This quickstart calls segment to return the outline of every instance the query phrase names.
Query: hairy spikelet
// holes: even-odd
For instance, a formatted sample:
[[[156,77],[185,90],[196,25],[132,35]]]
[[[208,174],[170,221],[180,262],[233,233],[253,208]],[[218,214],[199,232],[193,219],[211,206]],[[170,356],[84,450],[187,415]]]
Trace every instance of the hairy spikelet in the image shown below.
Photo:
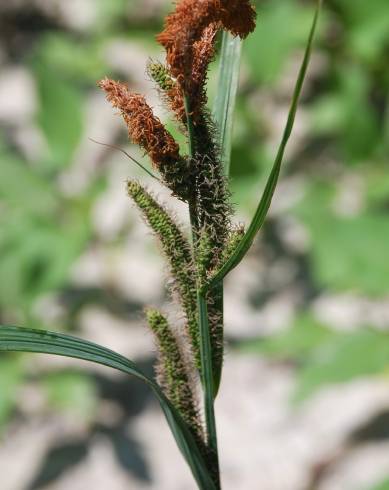
[[[169,263],[172,275],[175,281],[176,288],[180,302],[186,317],[187,331],[189,337],[192,345],[193,355],[197,366],[200,366],[199,334],[197,324],[197,316],[196,277],[193,265],[193,259],[190,245],[176,224],[173,219],[139,183],[132,180],[128,182],[128,191],[129,195],[133,200],[141,212],[144,218],[158,238],[161,244],[164,253]]]
[[[171,75],[168,67],[159,62],[150,61],[147,66],[147,72],[150,77],[157,85],[163,100],[176,116],[177,120],[180,124],[180,128],[182,132],[186,133],[186,117],[183,94],[180,86],[177,82]]]
[[[152,80],[154,80],[162,92],[167,92],[173,88],[176,83],[170,74],[169,69],[165,65],[160,62],[150,60],[147,65],[147,73]]]
[[[158,311],[154,309],[150,309],[146,311],[148,323],[156,341],[158,352],[157,379],[164,391],[166,395],[179,411],[184,419],[187,423],[196,439],[202,442],[204,439],[201,421],[199,415],[198,405],[195,398],[190,377],[187,366],[176,338],[170,327],[166,318]]]
[[[175,115],[180,125],[181,132],[186,132],[186,117],[183,94],[182,90],[179,84],[171,75],[168,67],[159,62],[150,61],[147,66],[147,72],[150,77],[157,85],[161,95],[162,99]]]

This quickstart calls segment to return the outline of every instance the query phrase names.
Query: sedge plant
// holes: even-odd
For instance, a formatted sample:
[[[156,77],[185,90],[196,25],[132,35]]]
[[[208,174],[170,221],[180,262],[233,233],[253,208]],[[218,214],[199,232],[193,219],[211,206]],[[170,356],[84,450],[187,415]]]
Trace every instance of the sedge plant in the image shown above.
[[[120,113],[127,127],[130,140],[141,147],[150,158],[154,172],[159,174],[159,179],[170,191],[172,199],[178,199],[187,205],[191,230],[183,228],[165,206],[138,180],[127,181],[128,195],[159,242],[173,280],[172,296],[181,307],[184,326],[171,325],[166,315],[154,307],[145,311],[149,327],[154,337],[158,355],[155,380],[148,377],[132,362],[121,355],[102,346],[75,337],[47,331],[8,326],[0,327],[0,351],[19,351],[51,354],[81,359],[105,365],[136,377],[148,385],[158,400],[179,448],[191,470],[199,490],[221,490],[214,402],[220,386],[223,363],[223,279],[244,257],[264,222],[275,190],[285,149],[291,133],[309,60],[320,7],[319,0],[295,88],[283,136],[269,177],[253,218],[247,229],[233,224],[233,211],[228,181],[233,113],[238,82],[241,41],[256,28],[256,12],[249,0],[180,0],[165,20],[164,30],[156,38],[166,51],[166,63],[150,61],[147,68],[148,74],[155,83],[165,105],[169,107],[188,143],[187,154],[182,154],[178,144],[147,103],[144,96],[130,91],[125,84],[106,78],[98,83],[109,101]],[[218,92],[213,113],[208,109],[206,84],[209,64],[215,58],[216,42],[221,30],[221,54]],[[197,398],[200,391],[203,395],[202,400]]]

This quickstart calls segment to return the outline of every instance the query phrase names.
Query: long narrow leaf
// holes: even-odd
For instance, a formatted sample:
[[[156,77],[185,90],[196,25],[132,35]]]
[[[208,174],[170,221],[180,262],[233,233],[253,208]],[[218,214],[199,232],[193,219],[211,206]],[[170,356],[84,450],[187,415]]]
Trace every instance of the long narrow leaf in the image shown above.
[[[75,337],[41,330],[35,330],[9,326],[0,326],[0,351],[14,351],[50,354],[80,359],[107,366],[138,378],[147,384],[155,394],[159,402],[179,448],[191,469],[200,489],[205,490],[215,490],[214,484],[198,448],[184,421],[176,410],[162,392],[159,386],[138,369],[134,363],[117,353],[101,346]]]
[[[229,33],[225,31],[222,35],[222,42],[217,92],[213,110],[213,117],[219,131],[219,146],[222,152],[222,157],[226,176],[229,175],[230,166],[233,120],[236,98],[238,87],[242,45],[241,38],[233,36]]]
[[[281,165],[287,144],[293,128],[299,100],[307,71],[311,54],[313,41],[316,30],[322,0],[318,0],[316,9],[304,56],[295,87],[286,125],[284,130],[282,139],[273,166],[262,196],[254,216],[245,234],[234,252],[229,259],[219,270],[203,289],[208,290],[223,279],[233,268],[237,266],[244,257],[251,246],[256,235],[261,228],[263,224],[269,209],[279,177]]]

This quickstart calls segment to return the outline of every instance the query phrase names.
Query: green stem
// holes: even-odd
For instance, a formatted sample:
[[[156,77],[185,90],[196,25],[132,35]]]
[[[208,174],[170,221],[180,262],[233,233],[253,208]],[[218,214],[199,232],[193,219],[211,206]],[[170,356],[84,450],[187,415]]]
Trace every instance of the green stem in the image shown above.
[[[204,397],[204,401],[206,422],[208,442],[210,448],[215,459],[215,464],[218,476],[219,474],[218,451],[217,444],[217,436],[214,406],[214,386],[212,362],[212,352],[209,331],[208,312],[206,298],[198,291],[198,308],[200,335],[200,348],[202,367],[202,374]]]
[[[200,344],[201,370],[201,377],[203,389],[206,429],[208,445],[212,455],[217,488],[220,488],[219,464],[218,459],[217,439],[216,424],[214,408],[214,382],[212,360],[212,351],[208,313],[207,304],[205,296],[200,293],[200,281],[198,281],[197,288],[197,302]],[[185,95],[184,99],[187,121],[189,155],[192,159],[195,154],[195,148],[194,127],[190,109],[190,102]],[[189,209],[192,231],[194,254],[196,258],[196,253],[197,221],[196,202],[189,202]]]

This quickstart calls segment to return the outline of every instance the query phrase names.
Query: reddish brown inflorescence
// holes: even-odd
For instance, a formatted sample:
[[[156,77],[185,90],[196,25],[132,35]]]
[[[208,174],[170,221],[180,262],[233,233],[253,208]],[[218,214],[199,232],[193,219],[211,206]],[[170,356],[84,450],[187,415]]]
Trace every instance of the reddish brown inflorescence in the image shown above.
[[[255,11],[248,0],[182,0],[177,5],[175,11],[166,18],[164,31],[158,35],[157,40],[167,50],[167,62],[172,74],[178,81],[185,94],[191,96],[191,84],[192,70],[196,54],[196,44],[203,39],[205,44],[209,43],[210,31],[205,32],[210,25],[214,29],[223,28],[229,31],[234,35],[244,38],[255,29]],[[213,38],[211,43],[213,47]]]
[[[98,83],[99,87],[103,89],[107,95],[107,99],[115,108],[119,109],[127,126],[130,139],[144,149],[150,157],[154,166],[158,167],[168,162],[178,161],[180,159],[179,152],[179,146],[171,135],[165,128],[161,121],[156,117],[143,96],[139,94],[130,92],[125,84],[106,78]]]
[[[215,52],[215,38],[218,30],[216,24],[212,24],[205,28],[200,39],[193,44],[193,55],[191,71],[191,75],[185,84],[190,95],[192,121],[196,124],[201,113],[207,102],[206,90],[205,89],[206,84],[208,67],[214,56]],[[150,62],[148,66],[148,72],[151,76],[158,84],[162,92],[163,99],[167,102],[170,108],[175,113],[177,120],[182,124],[181,129],[186,132],[186,112],[184,104],[184,99],[182,87],[170,74],[170,67],[165,67],[160,63]]]

